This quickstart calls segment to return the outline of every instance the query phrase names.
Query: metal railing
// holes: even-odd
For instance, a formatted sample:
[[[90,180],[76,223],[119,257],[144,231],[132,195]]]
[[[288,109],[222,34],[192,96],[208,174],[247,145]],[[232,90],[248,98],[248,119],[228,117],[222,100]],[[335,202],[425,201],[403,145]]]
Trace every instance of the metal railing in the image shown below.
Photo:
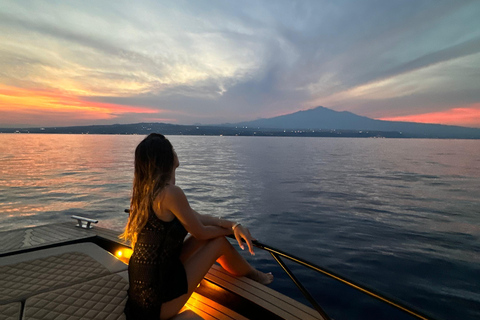
[[[330,319],[328,316],[315,299],[301,283],[283,261],[282,257],[322,274],[341,282],[353,288],[392,306],[418,319],[427,320],[432,319],[425,315],[402,303],[397,301],[394,299],[385,297],[385,296],[375,291],[337,274],[327,269],[285,252],[267,245],[255,240],[252,242],[254,246],[270,253],[299,289],[304,296],[324,319]],[[231,235],[230,237],[234,239]]]

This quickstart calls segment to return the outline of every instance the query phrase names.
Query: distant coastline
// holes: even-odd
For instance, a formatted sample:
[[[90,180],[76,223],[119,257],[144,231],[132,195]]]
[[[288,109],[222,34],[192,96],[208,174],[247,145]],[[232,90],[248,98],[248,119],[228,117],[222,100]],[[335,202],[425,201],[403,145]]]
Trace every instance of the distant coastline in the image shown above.
[[[263,128],[243,126],[213,126],[191,125],[178,125],[162,123],[139,123],[135,124],[122,124],[60,127],[30,128],[0,128],[0,133],[37,134],[99,134],[122,135],[144,135],[154,132],[160,132],[167,135],[194,135],[217,136],[261,136],[266,137],[270,136],[281,137],[317,137],[348,138],[441,138],[480,139],[480,137],[450,137],[430,135],[412,134],[395,131],[352,130],[344,130],[326,129],[322,130],[306,129],[279,129]]]
[[[152,132],[160,132],[167,135],[196,135],[219,136],[271,136],[324,137],[344,137],[397,138],[410,138],[399,132],[393,132],[346,130],[318,130],[300,129],[296,130],[290,129],[286,130],[278,129],[268,129],[245,127],[210,126],[192,125],[177,125],[162,123],[139,123],[137,124],[94,125],[90,126],[56,127],[34,128],[0,128],[0,133],[13,133],[54,134],[118,134],[123,135],[144,134],[148,134]]]
[[[56,127],[32,128],[0,128],[0,133],[33,133],[66,134],[147,134],[151,132],[160,132],[169,135],[246,136],[325,137],[372,138],[423,138],[446,139],[480,139],[480,129],[446,125],[388,121],[377,120],[347,112],[339,112],[321,106],[314,108],[281,116],[238,123],[229,123],[217,125],[182,125],[163,123],[147,123]]]

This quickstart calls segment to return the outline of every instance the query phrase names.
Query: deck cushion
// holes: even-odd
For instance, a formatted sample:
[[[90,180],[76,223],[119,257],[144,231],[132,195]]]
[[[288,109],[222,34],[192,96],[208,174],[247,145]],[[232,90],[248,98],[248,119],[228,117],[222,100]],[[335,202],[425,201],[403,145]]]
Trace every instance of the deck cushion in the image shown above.
[[[14,302],[16,303],[11,303],[4,305],[0,305],[0,320],[20,320],[21,303],[19,302]]]
[[[0,250],[0,254],[14,251],[36,247],[40,247],[57,243],[62,243],[70,240],[88,238],[94,236],[89,230],[78,228],[63,224],[50,224],[52,225],[47,225],[30,228],[16,230],[4,231],[0,232],[0,241],[1,245]]]
[[[108,320],[125,319],[123,312],[127,297],[128,282],[122,277],[117,274],[113,274],[103,277],[52,291],[39,294],[29,298],[26,300],[23,320],[46,319],[59,319],[66,320],[95,319]]]
[[[22,300],[30,296],[44,291],[66,286],[102,276],[111,273],[108,269],[91,257],[83,253],[75,252],[69,252],[64,254],[8,265],[0,266],[0,303]]]

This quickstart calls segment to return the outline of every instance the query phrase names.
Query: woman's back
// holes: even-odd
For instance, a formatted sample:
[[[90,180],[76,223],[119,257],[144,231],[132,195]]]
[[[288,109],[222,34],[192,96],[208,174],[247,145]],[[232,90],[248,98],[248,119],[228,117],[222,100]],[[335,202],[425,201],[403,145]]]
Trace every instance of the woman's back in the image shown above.
[[[187,292],[188,286],[184,267],[179,258],[187,231],[177,218],[167,222],[161,220],[150,210],[147,222],[138,236],[134,252],[131,256],[128,269],[130,286],[129,291],[129,297],[125,310],[127,318],[147,319],[152,318],[158,319],[162,302],[173,299]]]

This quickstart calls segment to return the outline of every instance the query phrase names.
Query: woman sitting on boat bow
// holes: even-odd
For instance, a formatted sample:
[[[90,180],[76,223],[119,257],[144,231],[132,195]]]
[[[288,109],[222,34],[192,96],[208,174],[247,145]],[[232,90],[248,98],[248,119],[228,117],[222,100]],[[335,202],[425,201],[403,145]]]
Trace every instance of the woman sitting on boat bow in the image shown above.
[[[273,275],[257,271],[238,253],[225,237],[233,233],[243,251],[242,238],[246,242],[250,254],[254,254],[250,232],[241,224],[198,213],[191,208],[182,189],[175,185],[175,171],[179,164],[178,158],[170,142],[163,135],[152,133],[139,144],[135,151],[135,166],[132,197],[130,207],[130,216],[122,237],[130,240],[134,249],[128,268],[130,286],[125,311],[127,319],[169,319],[179,312],[215,261],[221,264],[224,269],[236,276],[245,276],[264,284],[270,283],[273,279]],[[187,233],[192,234],[185,240]]]

